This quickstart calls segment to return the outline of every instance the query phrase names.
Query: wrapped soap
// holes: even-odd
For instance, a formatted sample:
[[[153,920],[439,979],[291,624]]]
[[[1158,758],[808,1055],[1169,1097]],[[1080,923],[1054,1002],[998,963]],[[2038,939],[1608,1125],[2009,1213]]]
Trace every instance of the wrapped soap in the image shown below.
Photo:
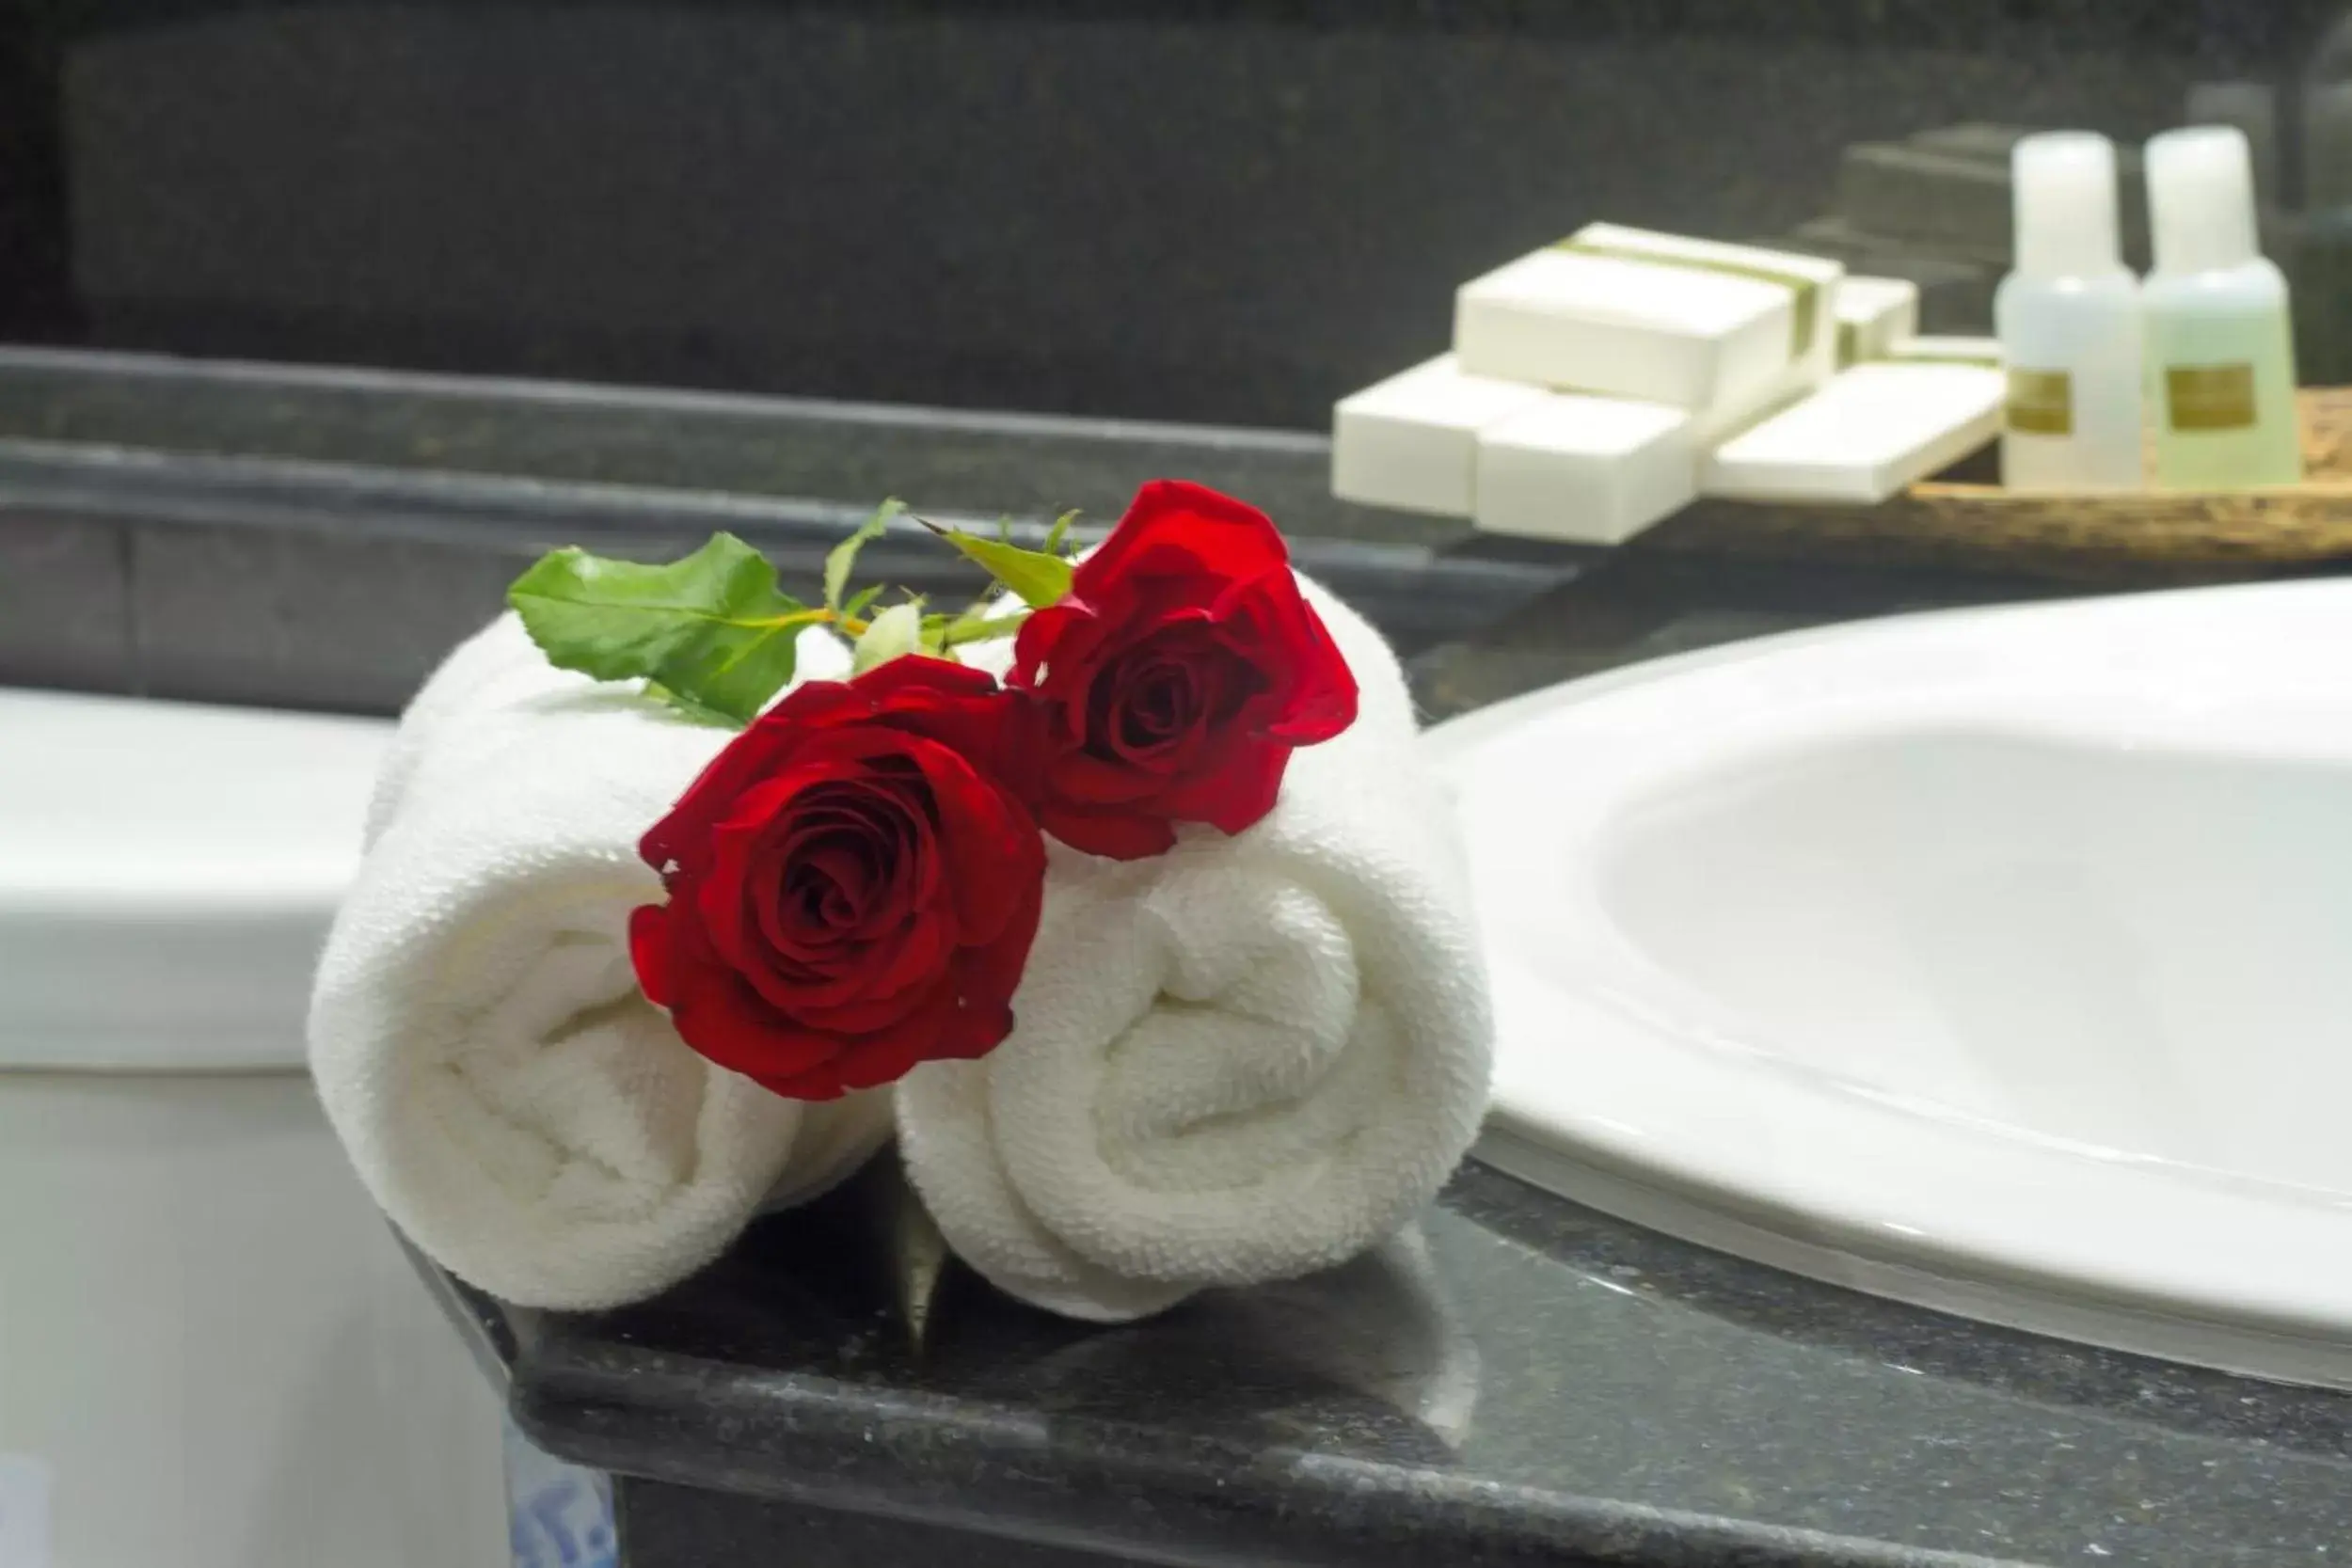
[[[1667,404],[1722,425],[1762,408],[1778,394],[1820,384],[1835,370],[1834,291],[1844,271],[1836,261],[1595,223],[1554,245],[1523,257],[1462,286],[1456,299],[1455,352],[1470,373]]]
[[[1907,279],[1849,275],[1838,282],[1835,295],[1838,366],[1889,357],[1897,344],[1916,336],[1919,295],[1918,285]]]
[[[1893,362],[1864,363],[1842,372],[1818,392],[1720,446],[1701,466],[1698,487],[1706,495],[1737,499],[1876,503],[1990,442],[1998,433],[2007,381],[1999,371],[1972,363]]]
[[[1465,518],[1472,516],[1477,433],[1548,396],[1543,388],[1466,374],[1451,353],[1432,359],[1341,400],[1333,408],[1332,490],[1339,499],[1377,506]]]
[[[1476,526],[1483,532],[1599,545],[1619,544],[1694,499],[1699,446],[1695,420],[1684,411],[1658,404],[1570,393],[1552,394],[1481,432],[1477,440]]]

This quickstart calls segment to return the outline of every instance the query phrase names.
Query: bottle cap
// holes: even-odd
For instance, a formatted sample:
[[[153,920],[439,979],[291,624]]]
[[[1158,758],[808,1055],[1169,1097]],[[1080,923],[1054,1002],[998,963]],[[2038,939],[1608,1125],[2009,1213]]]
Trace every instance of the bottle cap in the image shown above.
[[[2163,272],[2197,272],[2239,265],[2258,256],[2250,156],[2246,135],[2233,126],[2201,126],[2162,133],[2146,143],[2145,158],[2155,265]]]
[[[2013,148],[2011,176],[2015,235],[2015,268],[2020,273],[2046,277],[2109,273],[2121,265],[2115,151],[2107,138],[2092,132],[2053,132],[2026,136]]]

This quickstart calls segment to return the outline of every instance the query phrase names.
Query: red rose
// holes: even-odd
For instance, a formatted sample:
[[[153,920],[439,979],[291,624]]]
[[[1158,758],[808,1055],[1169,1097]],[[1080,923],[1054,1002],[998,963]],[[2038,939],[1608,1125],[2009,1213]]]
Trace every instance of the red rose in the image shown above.
[[[1357,683],[1327,630],[1302,596],[1279,534],[1264,514],[1195,483],[1158,480],[1144,486],[1107,540],[1078,567],[1068,596],[1033,613],[1019,633],[1010,682],[1034,693],[1044,734],[1038,756],[1039,821],[1075,848],[1122,859],[1145,858],[1171,847],[1176,821],[1203,821],[1234,834],[1272,810],[1292,749],[1332,738],[1354,722]]]
[[[813,682],[791,692],[728,746],[640,845],[643,857],[663,874],[669,903],[635,911],[629,937],[639,984],[696,1052],[787,1097],[816,1101],[895,1080],[927,1058],[981,1056],[1009,1034],[1014,992],[1039,923],[1044,866],[1043,840],[1026,808],[1000,781],[1017,700],[984,673],[935,658],[902,657],[849,682]]]

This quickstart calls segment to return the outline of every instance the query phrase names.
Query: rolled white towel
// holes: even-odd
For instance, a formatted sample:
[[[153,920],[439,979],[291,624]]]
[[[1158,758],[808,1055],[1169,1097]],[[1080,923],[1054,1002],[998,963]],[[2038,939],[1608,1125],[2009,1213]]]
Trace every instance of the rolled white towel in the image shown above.
[[[1187,827],[1166,857],[1117,863],[1054,847],[1041,927],[1014,1002],[1014,1033],[986,1059],[924,1064],[898,1085],[898,1121],[908,1171],[951,1248],[1012,1295],[1073,1318],[1116,1323],[1163,1309],[1201,1288],[1287,1278],[1343,1261],[1402,1229],[1432,1196],[1469,1148],[1486,1105],[1491,1046],[1489,1006],[1463,876],[1438,786],[1417,759],[1411,705],[1395,658],[1375,632],[1337,600],[1305,584],[1360,686],[1359,719],[1337,739],[1295,752],[1275,811],[1239,836]]]
[[[593,1309],[646,1297],[717,1255],[763,1205],[813,1196],[851,1171],[888,1136],[888,1098],[877,1092],[816,1105],[787,1101],[694,1054],[637,989],[625,935],[629,911],[662,895],[635,846],[731,736],[673,717],[627,688],[553,669],[508,615],[455,651],[413,702],[388,758],[370,818],[371,847],[329,936],[313,993],[309,1049],[320,1096],[361,1177],[381,1206],[421,1249],[461,1277],[518,1305]],[[813,630],[799,644],[803,677],[845,675],[849,654],[834,637]]]

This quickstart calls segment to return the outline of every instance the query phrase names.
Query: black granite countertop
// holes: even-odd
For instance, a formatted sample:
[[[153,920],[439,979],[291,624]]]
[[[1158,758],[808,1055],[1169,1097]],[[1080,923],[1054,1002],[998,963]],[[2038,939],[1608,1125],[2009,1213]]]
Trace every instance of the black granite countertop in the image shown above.
[[[635,1480],[666,1544],[650,1564],[719,1563],[759,1538],[780,1550],[835,1511],[1166,1563],[1928,1564],[1986,1558],[2041,1563],[2328,1564],[2352,1546],[2352,1402],[2039,1339],[1853,1295],[1681,1244],[1555,1199],[1473,1164],[1453,1182],[1418,1237],[1318,1280],[1203,1298],[1152,1323],[1106,1330],[1060,1322],[1013,1304],[951,1266],[934,1290],[910,1284],[886,1242],[895,1179],[886,1167],[816,1212],[764,1220],[722,1263],[661,1299],[600,1317],[515,1312],[460,1291],[485,1345],[495,1344],[525,1430],[558,1455],[621,1474],[626,1537]],[[749,1531],[714,1492],[781,1503]]]

